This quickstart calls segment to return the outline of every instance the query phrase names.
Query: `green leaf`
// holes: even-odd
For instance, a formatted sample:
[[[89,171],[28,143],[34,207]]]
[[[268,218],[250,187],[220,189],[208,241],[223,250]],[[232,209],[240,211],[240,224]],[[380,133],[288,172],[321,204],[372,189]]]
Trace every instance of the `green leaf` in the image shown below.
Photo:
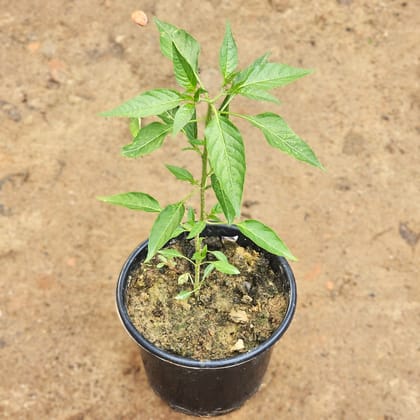
[[[151,196],[145,193],[139,192],[130,192],[108,196],[104,196],[98,197],[99,200],[116,205],[122,206],[134,210],[138,210],[148,212],[160,212],[161,208],[157,200]]]
[[[162,113],[158,115],[162,120],[165,124],[170,125],[172,126],[174,121],[175,115],[175,114],[179,108],[179,105],[178,107],[171,109]]]
[[[102,116],[109,117],[131,117],[139,118],[157,115],[176,107],[182,102],[182,97],[178,91],[167,89],[154,89],[145,92],[109,111],[101,113]]]
[[[219,261],[215,261],[211,263],[214,265],[215,269],[223,273],[231,275],[235,275],[240,274],[240,271],[234,266],[227,262]]]
[[[138,134],[140,130],[141,126],[141,119],[137,118],[130,118],[129,123],[129,128],[133,138],[135,138]]]
[[[223,210],[220,204],[221,203],[216,203],[211,209],[210,214],[216,215],[219,214],[223,213]]]
[[[167,125],[163,124],[159,122],[153,122],[141,129],[136,137],[131,144],[126,145],[122,149],[122,155],[127,157],[134,158],[148,154],[152,152],[161,147],[165,138],[169,134],[171,127]]]
[[[193,147],[192,150],[195,150],[194,147],[200,147],[204,145],[204,141],[203,140],[195,139],[190,139],[189,142]]]
[[[194,222],[194,223],[187,238],[187,239],[191,239],[195,237],[201,233],[205,228],[206,226],[206,222],[204,221],[196,221],[198,222]]]
[[[193,104],[188,103],[180,106],[176,112],[173,123],[173,127],[172,134],[175,135],[185,127],[187,123],[189,123],[193,117],[195,112],[195,108]]]
[[[207,245],[205,245],[198,251],[194,252],[192,259],[194,261],[198,264],[202,262],[206,257],[208,248]],[[202,239],[202,238],[200,238],[200,245],[201,247]]]
[[[179,258],[184,258],[184,255],[177,250],[172,248],[164,248],[159,251],[159,254],[163,255],[164,257],[168,259]]]
[[[209,92],[205,89],[201,87],[199,87],[194,94],[194,96],[193,98],[195,103],[196,103],[200,102],[200,98],[201,94],[206,93],[208,93]]]
[[[177,238],[177,237],[185,232],[185,229],[180,225],[179,225],[172,234],[170,239]]]
[[[187,137],[190,142],[191,143],[197,140],[198,131],[197,122],[195,121],[189,123],[184,127],[182,131],[186,134]],[[191,119],[196,120],[196,111],[195,109]]]
[[[211,251],[209,252],[217,258],[217,260],[224,262],[228,262],[228,260],[226,256],[223,252],[219,251]]]
[[[237,66],[238,62],[238,56],[237,47],[235,41],[233,37],[229,23],[227,23],[224,37],[221,48],[219,54],[219,63],[220,67],[225,83],[226,83],[229,77],[233,73]]]
[[[187,62],[191,67],[197,77],[198,71],[198,58],[200,51],[200,45],[189,33],[172,25],[155,18],[154,19],[160,33],[160,45],[162,53],[171,60],[173,60],[173,48],[172,43],[175,45],[180,54]]]
[[[190,222],[194,222],[195,220],[195,212],[193,208],[191,207],[188,208],[187,217],[187,221]]]
[[[155,17],[154,20],[157,27],[160,33],[160,48],[163,55],[168,58],[172,60],[172,55],[173,51],[172,46],[172,37],[179,29],[173,25],[162,21]]]
[[[229,198],[222,188],[216,176],[213,174],[211,177],[212,188],[221,207],[224,215],[225,215],[227,223],[230,224],[232,223],[235,217],[235,210]]]
[[[197,133],[198,129],[195,121],[189,123],[185,126],[184,126],[182,130],[186,135],[188,139],[191,144],[197,140]],[[179,108],[175,108],[165,112],[159,115],[159,116],[166,124],[173,125],[175,119],[175,115]],[[191,119],[196,121],[196,111],[195,108]]]
[[[249,88],[241,90],[240,95],[247,97],[254,100],[271,102],[273,103],[280,104],[280,102],[277,98],[266,91],[249,87]]]
[[[230,91],[233,93],[240,93],[249,90],[250,88],[258,90],[266,90],[286,85],[312,72],[310,70],[297,68],[282,64],[276,63],[269,63],[265,60],[259,59],[246,69],[238,74]]]
[[[172,238],[174,233],[179,226],[183,217],[185,210],[184,204],[181,201],[180,203],[172,204],[165,207],[158,216],[152,227],[149,239],[148,248],[148,253],[145,262],[147,262]]]
[[[296,260],[296,259],[284,243],[273,230],[259,221],[250,219],[238,223],[237,226],[241,233],[253,241],[256,245],[273,254],[285,257],[291,260]]]
[[[194,290],[189,291],[183,290],[175,296],[175,299],[178,300],[184,300],[186,299],[194,293]]]
[[[269,56],[269,54],[267,53],[260,57],[259,57],[247,67],[243,70],[238,73],[235,78],[232,86],[230,90],[233,94],[236,87],[239,89],[244,82],[249,78],[251,74],[256,73],[266,64]]]
[[[240,273],[238,269],[234,266],[230,264],[226,256],[222,252],[218,251],[210,251],[210,253],[216,257],[218,261],[212,262],[212,263],[217,270],[222,272],[226,274],[238,274]]]
[[[188,91],[193,91],[197,85],[197,77],[193,69],[184,57],[183,57],[174,43],[172,43],[173,49],[173,59],[175,77],[179,85],[183,87]]]
[[[217,223],[221,223],[222,221],[220,217],[217,215],[222,214],[223,214],[223,210],[220,204],[221,203],[217,203],[210,211],[207,216],[207,220],[211,222]],[[214,190],[214,186],[212,184],[212,186]]]
[[[251,122],[253,125],[262,130],[265,137],[270,145],[300,160],[317,167],[324,168],[318,160],[311,148],[299,137],[294,132],[286,123],[283,118],[276,114],[272,113],[264,113],[254,116],[244,116],[244,118]]]
[[[204,271],[202,279],[204,281],[211,273],[215,268],[213,263],[209,263],[211,264],[208,264]]]
[[[165,165],[168,170],[178,179],[182,181],[186,181],[192,184],[196,183],[195,182],[193,175],[186,169],[179,167],[171,165]]]
[[[218,182],[220,190],[218,195],[215,189],[216,196],[225,211],[224,205],[228,201],[234,209],[235,215],[239,215],[241,206],[245,173],[246,168],[244,147],[241,135],[237,128],[226,118],[221,116],[216,112],[214,116],[206,128],[205,133],[207,140],[208,154],[211,165]],[[232,216],[228,210],[229,220]],[[218,198],[223,195],[222,201]]]

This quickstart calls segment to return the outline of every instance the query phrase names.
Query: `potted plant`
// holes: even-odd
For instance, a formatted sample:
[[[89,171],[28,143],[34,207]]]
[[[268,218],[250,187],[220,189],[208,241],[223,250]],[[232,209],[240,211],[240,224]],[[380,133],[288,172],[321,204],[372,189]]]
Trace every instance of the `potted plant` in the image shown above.
[[[278,101],[269,91],[307,75],[310,71],[270,62],[266,53],[242,70],[237,70],[238,60],[237,47],[228,23],[218,57],[222,84],[219,92],[213,96],[202,83],[198,63],[200,45],[188,32],[155,18],[160,35],[160,47],[163,55],[172,60],[176,80],[181,89],[152,89],[101,115],[112,117],[128,117],[133,141],[121,149],[124,156],[136,159],[160,148],[168,136],[185,136],[181,146],[187,153],[195,153],[202,167],[197,175],[182,166],[166,165],[170,175],[191,185],[191,192],[173,203],[163,205],[146,192],[131,192],[98,198],[103,201],[128,208],[157,214],[148,239],[135,249],[122,268],[117,287],[117,304],[119,315],[130,336],[139,344],[147,376],[153,389],[174,408],[196,415],[213,415],[225,413],[238,407],[258,389],[267,366],[273,344],[284,334],[293,316],[296,303],[296,288],[293,274],[286,259],[295,259],[278,235],[268,226],[257,220],[241,220],[240,215],[246,167],[244,144],[240,132],[231,119],[244,119],[260,130],[270,145],[304,162],[323,168],[308,145],[293,132],[278,114],[267,112],[252,116],[237,113],[230,107],[236,96],[277,103]],[[194,196],[199,200],[198,209],[189,205]],[[213,206],[207,206],[209,192],[213,193]],[[206,111],[202,117],[199,112],[204,104]]]

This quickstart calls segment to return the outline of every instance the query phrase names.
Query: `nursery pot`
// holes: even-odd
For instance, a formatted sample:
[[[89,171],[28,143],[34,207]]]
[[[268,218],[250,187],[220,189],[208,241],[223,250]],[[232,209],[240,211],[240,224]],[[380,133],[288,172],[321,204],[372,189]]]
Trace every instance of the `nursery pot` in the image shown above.
[[[274,271],[279,275],[284,292],[288,295],[288,305],[286,313],[282,322],[269,339],[250,351],[233,357],[222,359],[201,361],[183,357],[165,351],[155,346],[139,333],[130,320],[125,304],[125,298],[129,275],[146,257],[148,240],[144,242],[137,247],[128,258],[123,267],[118,280],[116,297],[118,311],[123,324],[129,334],[139,346],[145,370],[150,384],[154,391],[174,409],[193,415],[204,416],[210,416],[223,414],[238,408],[257,391],[261,383],[268,364],[273,346],[286,331],[293,317],[296,304],[296,286],[294,276],[288,263],[285,259],[268,253],[262,250],[250,240],[241,234],[235,226],[217,225],[208,225],[201,236],[210,236],[237,237],[238,244],[242,246],[249,246],[267,255]]]

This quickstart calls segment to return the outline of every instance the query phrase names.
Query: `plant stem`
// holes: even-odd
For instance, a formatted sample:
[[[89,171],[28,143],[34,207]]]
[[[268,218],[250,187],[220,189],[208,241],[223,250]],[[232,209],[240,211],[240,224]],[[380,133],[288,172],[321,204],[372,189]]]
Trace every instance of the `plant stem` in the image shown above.
[[[194,285],[195,295],[198,295],[200,280],[200,276],[201,260],[199,259],[195,261],[194,266],[195,270],[194,277]],[[195,238],[195,246],[196,252],[199,252],[201,247],[201,243],[199,235],[198,234]]]
[[[199,221],[206,221],[206,192],[208,173],[207,166],[208,160],[208,156],[207,143],[204,135],[203,147],[201,155],[202,168],[201,172],[200,191],[200,210]],[[197,295],[199,290],[201,281],[200,277],[201,259],[197,259],[195,263],[195,268],[194,289],[196,290],[195,294]],[[201,251],[201,240],[198,234],[195,238],[195,250],[198,256]],[[210,102],[208,106],[205,125],[207,125],[211,118],[212,108]]]

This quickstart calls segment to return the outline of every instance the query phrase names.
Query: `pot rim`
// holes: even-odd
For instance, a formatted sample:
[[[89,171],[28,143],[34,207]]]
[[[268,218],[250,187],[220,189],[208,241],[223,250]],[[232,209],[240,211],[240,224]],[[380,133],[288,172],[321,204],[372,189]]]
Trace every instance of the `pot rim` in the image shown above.
[[[118,279],[116,291],[116,302],[118,315],[126,330],[130,336],[140,347],[159,358],[168,362],[189,368],[212,369],[224,368],[241,364],[248,362],[269,349],[283,336],[290,324],[294,314],[296,306],[297,294],[295,278],[290,266],[285,258],[271,254],[273,258],[277,259],[284,272],[284,274],[289,283],[289,301],[285,316],[279,326],[268,339],[258,346],[247,352],[232,357],[213,360],[201,360],[193,359],[177,355],[166,351],[156,346],[144,337],[136,328],[131,321],[124,302],[126,285],[131,267],[137,256],[148,245],[148,240],[145,240],[134,249],[127,259],[122,268]],[[239,233],[239,230],[233,225],[213,225],[232,230]]]

